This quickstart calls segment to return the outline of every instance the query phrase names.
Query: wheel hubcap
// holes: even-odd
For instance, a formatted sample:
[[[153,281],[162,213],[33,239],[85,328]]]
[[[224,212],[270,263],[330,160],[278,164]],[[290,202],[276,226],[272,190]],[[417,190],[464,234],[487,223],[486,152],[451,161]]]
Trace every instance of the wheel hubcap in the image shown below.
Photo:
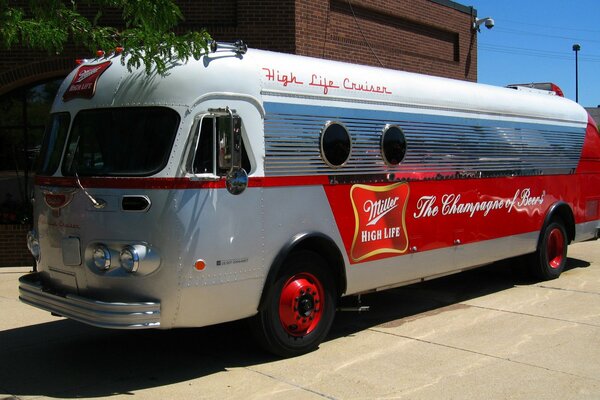
[[[301,337],[306,335],[313,331],[318,325],[322,316],[323,298],[323,286],[312,274],[304,273],[300,273],[291,277],[283,286],[279,302],[279,316],[283,327],[288,334],[295,337]]]
[[[547,249],[548,261],[551,268],[556,269],[560,267],[563,261],[564,255],[565,240],[561,230],[555,227],[550,233],[548,238],[547,245]]]

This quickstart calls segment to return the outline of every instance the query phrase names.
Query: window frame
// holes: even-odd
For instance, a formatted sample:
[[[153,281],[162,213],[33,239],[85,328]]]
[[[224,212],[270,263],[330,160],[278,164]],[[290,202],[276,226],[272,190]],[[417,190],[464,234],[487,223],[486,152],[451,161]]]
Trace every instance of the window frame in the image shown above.
[[[380,147],[382,158],[385,164],[390,167],[394,167],[400,165],[404,161],[408,149],[408,145],[404,131],[401,127],[395,124],[386,124],[384,128],[383,128],[381,132]],[[386,134],[389,130],[394,128],[398,129],[402,135],[404,143],[404,151],[400,160],[396,163],[391,162],[386,155],[384,143]]]
[[[327,165],[332,168],[337,169],[344,167],[347,164],[351,157],[353,148],[351,135],[347,127],[343,123],[339,121],[332,120],[326,122],[324,126],[321,128],[319,141],[320,143],[320,152],[321,158],[325,163]],[[343,162],[339,164],[333,164],[325,154],[324,143],[324,138],[327,131],[332,125],[337,125],[342,127],[348,139],[349,146],[348,153]]]
[[[218,135],[217,119],[221,117],[227,117],[230,115],[223,109],[209,109],[208,112],[201,113],[195,117],[195,121],[192,127],[193,133],[191,143],[185,164],[185,172],[192,175],[197,178],[217,180],[225,177],[230,168],[224,169],[219,166]],[[202,132],[202,123],[207,118],[213,119],[212,128],[212,172],[194,172],[194,166],[200,144],[200,140]],[[243,118],[232,109],[233,116],[239,118],[240,122],[240,129],[242,152],[242,165],[246,162],[248,168],[246,172],[250,174],[252,170],[252,162],[249,156],[243,132]]]

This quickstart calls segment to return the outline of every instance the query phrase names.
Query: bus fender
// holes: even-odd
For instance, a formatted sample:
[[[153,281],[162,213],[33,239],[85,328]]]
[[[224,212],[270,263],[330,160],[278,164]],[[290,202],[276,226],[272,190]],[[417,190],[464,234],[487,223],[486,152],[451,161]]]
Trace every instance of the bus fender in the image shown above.
[[[542,226],[539,232],[543,232],[545,227],[549,225],[555,218],[560,218],[564,224],[567,234],[569,243],[575,239],[575,222],[573,213],[571,208],[565,201],[559,201],[551,205],[547,212]],[[538,239],[538,243],[537,248],[539,248],[542,235]]]
[[[307,232],[295,235],[289,242],[284,245],[275,258],[270,268],[264,284],[259,304],[257,308],[260,312],[268,301],[269,288],[275,283],[277,278],[282,271],[285,261],[292,252],[298,250],[309,250],[315,252],[325,260],[335,279],[337,291],[337,295],[340,296],[346,291],[346,277],[343,256],[335,242],[331,238],[324,234],[319,232]]]

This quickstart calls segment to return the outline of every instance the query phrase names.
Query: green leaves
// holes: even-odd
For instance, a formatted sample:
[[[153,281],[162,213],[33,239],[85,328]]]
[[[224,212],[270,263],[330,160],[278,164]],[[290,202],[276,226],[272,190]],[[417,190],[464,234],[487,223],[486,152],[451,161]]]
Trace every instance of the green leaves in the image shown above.
[[[153,70],[160,74],[165,74],[170,66],[179,61],[186,61],[191,57],[197,59],[208,51],[208,47],[211,37],[205,29],[176,36],[173,30],[183,18],[181,11],[171,0],[102,0],[76,1],[44,0],[30,1],[25,9],[8,6],[8,0],[0,0],[0,46],[9,49],[18,45],[47,51],[51,53],[61,53],[67,43],[72,43],[83,47],[93,53],[100,48],[108,53],[118,47],[124,47],[123,60],[130,70],[143,65],[148,74]],[[101,25],[102,17],[107,10],[120,9],[122,14],[122,29]],[[97,11],[92,21],[78,12],[78,5],[82,4]]]
[[[149,74],[154,67],[159,74],[164,74],[169,67],[178,61],[186,61],[191,57],[197,60],[203,54],[208,53],[208,44],[211,39],[210,35],[204,30],[197,32],[192,32],[178,36],[171,32],[146,31],[138,29],[128,29],[122,33],[122,37],[125,49],[124,52],[129,56],[127,59],[127,65],[130,70],[134,67],[138,68],[142,63]]]

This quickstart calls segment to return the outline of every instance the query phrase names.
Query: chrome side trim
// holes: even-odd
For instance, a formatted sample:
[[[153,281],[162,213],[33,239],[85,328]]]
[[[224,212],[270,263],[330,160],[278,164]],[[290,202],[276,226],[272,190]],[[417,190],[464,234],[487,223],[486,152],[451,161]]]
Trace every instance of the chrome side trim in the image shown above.
[[[210,92],[203,95],[195,99],[188,107],[186,111],[186,116],[190,114],[195,107],[202,102],[216,99],[219,100],[225,99],[243,101],[247,102],[253,105],[259,112],[262,118],[264,118],[266,112],[261,101],[255,97],[251,95],[239,93],[231,92]]]
[[[568,129],[557,127],[482,126],[447,122],[422,122],[402,119],[403,115],[398,113],[397,120],[382,120],[378,118],[342,117],[331,115],[303,115],[276,113],[268,113],[265,119],[265,173],[270,176],[383,174],[390,173],[416,177],[418,173],[434,173],[449,176],[459,173],[476,176],[506,176],[543,175],[573,173],[578,164],[585,133],[584,129]],[[324,121],[335,120],[345,125],[351,134],[352,144],[352,157],[341,167],[333,170],[321,159],[319,137]],[[386,124],[398,125],[404,132],[408,150],[403,161],[399,165],[387,166],[381,153],[381,131]]]
[[[588,240],[597,240],[599,237],[600,224],[600,220],[595,220],[587,222],[576,224],[575,229],[576,230],[574,242],[578,242]]]
[[[19,298],[22,302],[39,308],[86,324],[103,328],[122,329],[133,329],[156,328],[160,326],[160,302],[140,302],[132,303],[104,302],[86,298],[74,294],[60,295],[51,293],[43,287],[39,273],[30,273],[19,278]]]
[[[539,121],[572,124],[581,126],[581,121],[568,119],[540,117],[516,113],[502,113],[498,112],[477,110],[469,108],[451,107],[442,107],[431,104],[426,104],[410,103],[395,101],[375,100],[364,98],[359,98],[343,96],[320,95],[296,93],[285,91],[266,89],[261,89],[261,95],[266,96],[313,101],[342,102],[353,104],[365,104],[377,106],[385,106],[400,107],[408,109],[458,113],[463,113],[480,116],[498,117],[511,119],[516,118],[522,118],[533,121]]]

